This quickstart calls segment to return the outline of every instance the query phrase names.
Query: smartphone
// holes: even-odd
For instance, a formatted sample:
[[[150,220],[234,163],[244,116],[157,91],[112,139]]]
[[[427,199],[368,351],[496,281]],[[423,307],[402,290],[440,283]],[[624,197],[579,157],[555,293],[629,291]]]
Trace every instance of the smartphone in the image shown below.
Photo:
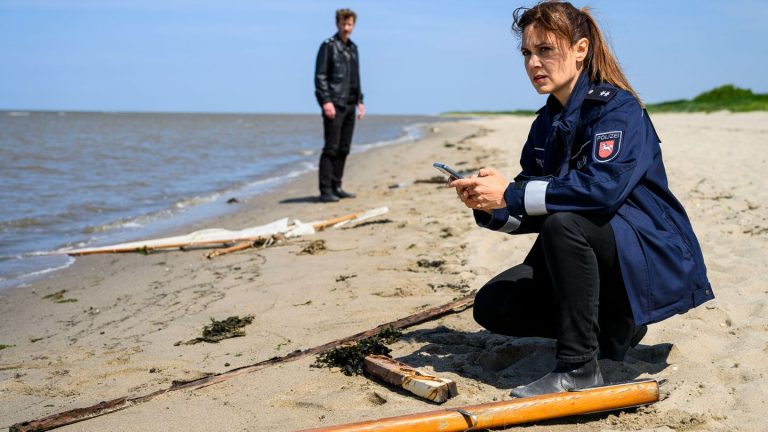
[[[456,171],[447,165],[442,163],[437,162],[433,162],[433,167],[434,167],[443,173],[455,179],[461,179],[465,177]]]

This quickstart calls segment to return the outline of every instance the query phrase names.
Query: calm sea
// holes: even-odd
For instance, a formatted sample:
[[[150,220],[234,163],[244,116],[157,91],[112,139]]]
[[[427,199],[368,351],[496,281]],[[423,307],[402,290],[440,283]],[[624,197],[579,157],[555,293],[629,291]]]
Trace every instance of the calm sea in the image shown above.
[[[41,253],[68,247],[91,246],[144,238],[232,210],[233,206],[224,204],[230,197],[245,198],[260,194],[316,167],[322,143],[322,128],[320,115],[181,114],[35,112],[0,112],[0,281],[0,288],[24,284],[43,274],[71,265],[74,259],[66,256],[46,256]],[[409,116],[369,116],[356,127],[353,151],[363,151],[371,147],[418,139],[423,125],[441,120],[433,117]]]

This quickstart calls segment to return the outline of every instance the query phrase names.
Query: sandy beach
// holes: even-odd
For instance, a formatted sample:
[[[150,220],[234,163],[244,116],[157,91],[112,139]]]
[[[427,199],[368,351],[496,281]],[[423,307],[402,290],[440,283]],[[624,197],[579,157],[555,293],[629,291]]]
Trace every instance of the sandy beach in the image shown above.
[[[450,190],[439,184],[418,181],[439,175],[430,164],[440,160],[466,171],[492,166],[512,177],[519,171],[518,158],[533,117],[502,116],[435,125],[421,140],[351,155],[344,186],[358,193],[358,198],[329,204],[315,203],[316,173],[307,174],[276,191],[240,202],[238,211],[217,220],[179,228],[178,234],[211,227],[235,229],[264,224],[286,216],[305,221],[323,219],[387,205],[391,212],[365,223],[326,231],[270,246],[206,260],[204,250],[79,257],[73,266],[32,285],[0,292],[0,344],[12,345],[0,351],[0,428],[123,396],[136,397],[169,387],[174,380],[188,380],[237,368],[339,339],[450,301],[481,287],[490,277],[522,260],[535,239],[533,235],[509,236],[477,228],[470,213]],[[768,213],[768,191],[762,176],[768,169],[765,147],[768,137],[768,113],[654,114],[672,190],[686,207],[702,247],[716,299],[690,312],[650,326],[648,335],[623,363],[602,361],[605,378],[613,383],[648,377],[662,381],[662,401],[642,408],[539,423],[526,430],[579,431],[765,431],[763,414],[768,408]],[[408,329],[391,347],[394,358],[457,382],[459,395],[439,406],[362,376],[346,376],[337,369],[312,368],[313,356],[267,368],[200,389],[174,391],[119,411],[63,427],[61,431],[204,430],[288,431],[509,399],[509,389],[547,373],[553,366],[554,342],[546,339],[515,339],[491,334],[477,325],[468,310]],[[214,343],[174,345],[195,338],[210,320],[235,316],[254,315],[245,336]],[[324,240],[325,250],[301,253],[314,240]],[[66,290],[59,302],[45,297]]]

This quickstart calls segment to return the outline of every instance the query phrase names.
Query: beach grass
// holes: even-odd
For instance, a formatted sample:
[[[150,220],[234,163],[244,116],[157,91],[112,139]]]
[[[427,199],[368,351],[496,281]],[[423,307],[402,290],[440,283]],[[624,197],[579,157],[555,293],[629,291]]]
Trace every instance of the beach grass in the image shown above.
[[[683,99],[650,104],[646,105],[647,110],[652,113],[667,112],[676,112],[680,113],[729,111],[734,112],[768,111],[768,94],[760,94],[754,93],[749,89],[743,89],[730,84],[726,84],[700,94],[691,100]],[[531,116],[537,113],[532,110],[511,110],[509,111],[452,111],[441,113],[442,116],[458,117],[499,116],[513,115],[518,116]]]
[[[768,94],[757,94],[748,89],[742,89],[730,84],[724,85],[700,94],[691,100],[679,100],[664,102],[653,104],[648,104],[647,108],[649,112],[705,112],[726,111],[737,112],[768,111]]]

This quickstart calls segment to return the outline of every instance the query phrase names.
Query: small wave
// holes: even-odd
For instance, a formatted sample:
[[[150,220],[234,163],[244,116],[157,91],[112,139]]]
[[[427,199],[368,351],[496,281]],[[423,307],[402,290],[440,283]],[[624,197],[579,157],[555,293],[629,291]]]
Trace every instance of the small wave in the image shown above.
[[[101,233],[117,229],[127,228],[132,229],[140,228],[145,226],[136,219],[131,220],[121,220],[97,226],[93,227],[87,227],[83,229],[83,233],[88,234]]]
[[[31,113],[27,112],[21,111],[10,111],[12,112],[7,112],[7,115],[13,117],[22,117],[27,116]]]
[[[66,260],[65,264],[28,273],[19,277],[18,279],[24,279],[38,276],[57,271],[62,270],[71,266],[75,261],[75,257],[66,256],[67,260]]]
[[[54,257],[48,256],[41,252],[36,252],[23,255],[24,256],[2,257],[0,262],[5,261],[18,260],[20,265],[17,269],[21,271],[11,271],[0,277],[0,289],[22,285],[42,276],[46,274],[62,270],[69,267],[75,262],[75,258],[67,256],[58,256]],[[32,264],[27,261],[34,260],[37,264]],[[27,271],[33,268],[36,270]]]
[[[201,197],[199,196],[180,200],[174,204],[174,207],[178,209],[183,209],[194,206],[208,203],[216,201],[222,194],[217,192],[210,195]]]
[[[228,196],[234,194],[242,194],[251,195],[267,191],[285,183],[292,179],[317,168],[316,164],[305,161],[299,164],[297,169],[290,171],[284,175],[271,177],[250,182],[241,187],[228,190],[224,194]]]
[[[404,143],[419,140],[423,135],[423,130],[429,123],[416,123],[411,125],[410,125],[403,128],[403,133],[395,139],[376,142],[367,144],[363,144],[353,147],[353,152],[361,152],[380,147]]]
[[[6,221],[0,222],[0,229],[13,228],[26,228],[33,227],[42,226],[46,225],[49,221],[37,218],[31,217],[25,217]]]
[[[226,192],[216,192],[206,196],[198,196],[179,200],[169,208],[138,216],[119,220],[96,226],[83,229],[83,234],[99,234],[122,230],[127,230],[134,231],[138,229],[150,228],[157,222],[170,220],[174,217],[192,210],[192,209],[219,201]],[[102,239],[92,238],[87,241],[81,243],[80,247],[91,244],[95,241],[100,241]]]

